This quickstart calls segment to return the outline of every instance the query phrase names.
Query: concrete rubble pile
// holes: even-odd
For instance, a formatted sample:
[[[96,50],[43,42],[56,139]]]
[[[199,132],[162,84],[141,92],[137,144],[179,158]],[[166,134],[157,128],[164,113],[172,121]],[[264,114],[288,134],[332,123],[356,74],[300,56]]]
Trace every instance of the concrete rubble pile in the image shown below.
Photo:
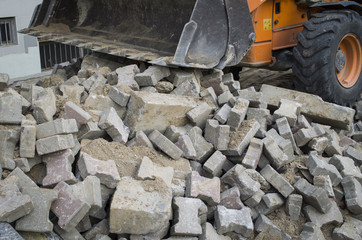
[[[241,90],[239,82],[234,80],[232,74],[224,74],[220,71],[204,72],[197,70],[184,70],[153,66],[122,65],[87,55],[77,75],[68,76],[63,68],[56,75],[33,82],[25,81],[9,87],[5,75],[1,75],[0,96],[0,238],[7,236],[11,239],[83,239],[91,240],[124,239],[200,239],[204,240],[253,239],[317,239],[362,239],[362,137],[362,102],[356,103],[356,110],[328,103],[315,96],[264,84],[258,92],[253,87]],[[290,226],[297,229],[291,233]]]

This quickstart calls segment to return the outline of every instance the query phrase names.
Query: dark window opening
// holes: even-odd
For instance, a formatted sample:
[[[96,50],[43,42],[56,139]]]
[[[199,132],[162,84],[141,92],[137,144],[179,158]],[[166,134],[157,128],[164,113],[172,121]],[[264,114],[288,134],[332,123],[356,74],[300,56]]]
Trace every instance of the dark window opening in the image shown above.
[[[15,18],[13,17],[11,18],[0,18],[0,46],[4,46],[13,44],[17,44],[17,36],[16,29]]]

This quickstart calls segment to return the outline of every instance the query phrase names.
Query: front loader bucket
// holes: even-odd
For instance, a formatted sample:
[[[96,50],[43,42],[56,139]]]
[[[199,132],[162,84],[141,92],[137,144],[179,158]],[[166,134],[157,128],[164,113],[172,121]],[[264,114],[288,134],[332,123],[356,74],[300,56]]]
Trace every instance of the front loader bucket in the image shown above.
[[[227,65],[233,65],[238,64],[248,50],[253,41],[253,29],[250,14],[246,0],[45,0],[35,11],[30,27],[21,32],[36,36],[41,40],[60,42],[114,55],[122,56],[137,60],[147,61],[162,65],[172,65],[201,68],[212,68],[217,67],[222,68]]]

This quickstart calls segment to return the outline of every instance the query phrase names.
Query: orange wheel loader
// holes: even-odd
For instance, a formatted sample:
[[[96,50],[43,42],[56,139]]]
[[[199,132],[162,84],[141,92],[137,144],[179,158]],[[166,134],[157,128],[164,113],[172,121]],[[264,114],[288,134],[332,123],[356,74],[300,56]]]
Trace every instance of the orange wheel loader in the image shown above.
[[[43,0],[43,3],[36,8],[30,26],[21,32],[35,36],[42,40],[59,42],[89,49],[96,51],[165,66],[210,69],[220,69],[243,66],[281,70],[292,68],[297,78],[295,84],[299,89],[319,95],[325,100],[345,105],[350,104],[361,96],[362,88],[362,0],[346,1],[314,0]]]

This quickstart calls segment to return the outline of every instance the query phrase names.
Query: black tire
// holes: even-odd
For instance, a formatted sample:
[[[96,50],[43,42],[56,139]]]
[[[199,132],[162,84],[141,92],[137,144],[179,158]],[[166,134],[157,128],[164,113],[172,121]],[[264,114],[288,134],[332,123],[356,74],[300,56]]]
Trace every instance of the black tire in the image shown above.
[[[298,45],[293,49],[294,61],[292,69],[297,78],[295,83],[296,87],[305,91],[321,96],[324,100],[343,105],[348,105],[355,101],[359,98],[362,91],[362,75],[360,71],[358,79],[353,86],[347,88],[342,86],[337,77],[336,70],[335,60],[338,48],[341,41],[347,34],[352,34],[356,36],[360,44],[362,43],[362,20],[358,13],[348,10],[336,10],[332,11],[327,11],[313,15],[310,20],[304,23],[304,28],[302,32],[298,34]]]

